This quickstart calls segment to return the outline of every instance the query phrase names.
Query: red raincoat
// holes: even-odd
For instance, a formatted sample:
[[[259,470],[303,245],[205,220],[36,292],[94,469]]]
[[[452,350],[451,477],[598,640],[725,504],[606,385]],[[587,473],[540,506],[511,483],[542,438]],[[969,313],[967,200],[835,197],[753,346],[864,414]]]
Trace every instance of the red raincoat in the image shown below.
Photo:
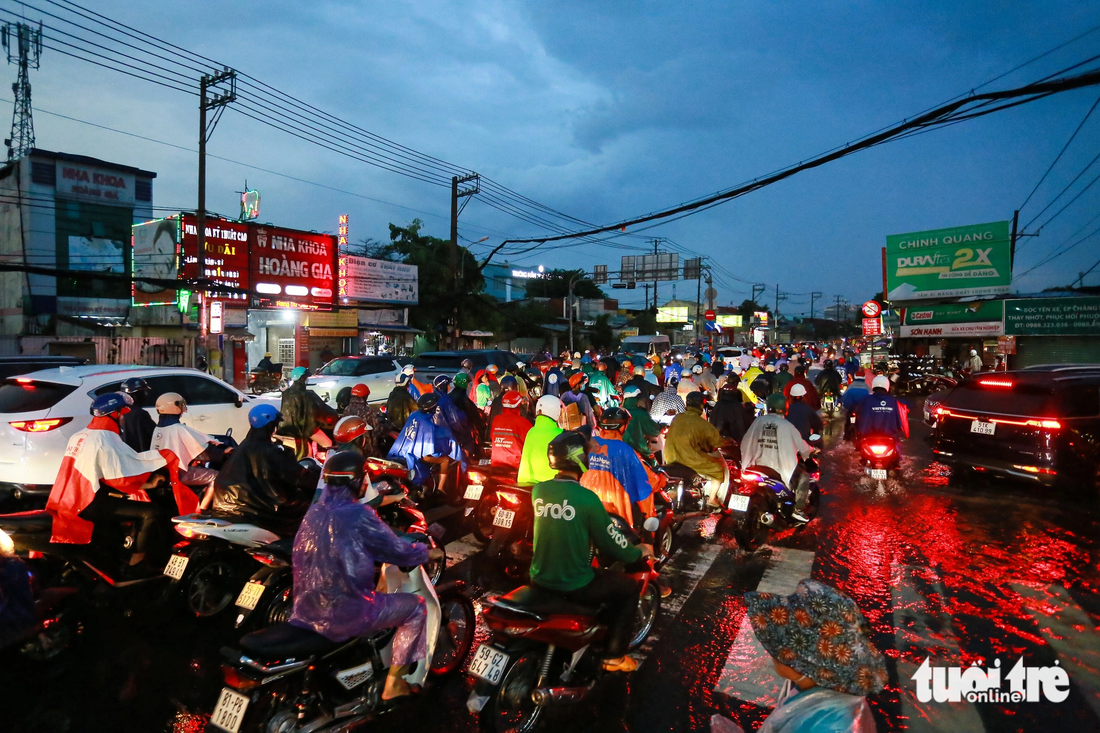
[[[494,419],[491,429],[491,465],[495,467],[504,467],[518,469],[520,465],[523,447],[528,432],[532,429],[532,424],[521,415],[519,408],[503,408],[501,414]]]

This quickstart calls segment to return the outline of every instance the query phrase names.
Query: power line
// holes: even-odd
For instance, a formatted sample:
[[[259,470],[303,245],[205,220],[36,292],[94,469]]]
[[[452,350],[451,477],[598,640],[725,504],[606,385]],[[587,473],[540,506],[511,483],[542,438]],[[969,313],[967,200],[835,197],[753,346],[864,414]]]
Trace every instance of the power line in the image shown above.
[[[1053,169],[1090,117],[1098,105],[1100,105],[1100,96],[1090,108],[1082,120],[1046,171],[1029,194],[1018,210],[1022,210],[1031,199]]]

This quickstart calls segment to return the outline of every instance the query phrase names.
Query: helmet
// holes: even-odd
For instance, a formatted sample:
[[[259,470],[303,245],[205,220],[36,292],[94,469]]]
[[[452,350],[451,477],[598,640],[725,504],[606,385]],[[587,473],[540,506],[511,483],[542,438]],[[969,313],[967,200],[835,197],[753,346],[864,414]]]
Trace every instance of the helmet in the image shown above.
[[[403,386],[407,385],[410,379],[409,375],[402,372],[395,376],[395,384],[398,386]]]
[[[750,367],[759,367],[759,360],[757,359],[753,359],[750,364]]]
[[[342,418],[336,423],[333,434],[334,439],[340,443],[348,443],[364,435],[367,431],[372,429],[361,416],[353,415],[349,415]]]
[[[583,389],[588,381],[588,376],[581,372],[578,372],[569,377],[569,383],[571,389]]]
[[[834,366],[834,362],[830,359],[826,359],[823,365],[824,369],[829,369],[833,367]]]
[[[433,392],[427,392],[429,393],[422,394],[417,401],[417,406],[419,410],[430,415],[437,408],[439,401],[439,395]]]
[[[261,404],[253,407],[249,412],[249,423],[252,428],[262,428],[276,422],[276,424],[282,420],[282,416],[278,409],[271,405],[267,404]]]
[[[129,378],[122,382],[120,390],[121,392],[132,395],[141,392],[148,391],[150,388],[144,379],[134,377],[136,378]]]
[[[113,416],[117,415],[120,416],[126,414],[130,409],[134,403],[130,395],[120,392],[112,392],[97,396],[92,403],[90,409],[90,414],[95,417]]]
[[[685,400],[685,405],[688,407],[702,407],[704,402],[704,393],[697,391],[687,393]]]
[[[272,353],[270,352],[265,352],[264,357],[265,358],[269,358],[269,360],[272,356]]]
[[[779,366],[779,371],[782,372],[789,372],[789,363],[785,362]]]
[[[548,449],[548,461],[550,468],[560,471],[577,471],[578,467],[582,471],[587,469],[587,442],[583,435],[574,431],[564,431],[549,442]]]
[[[558,397],[553,395],[544,395],[537,400],[535,407],[535,416],[544,415],[550,418],[556,422],[559,418],[562,407],[562,403]]]
[[[645,369],[641,366],[635,366],[633,369],[633,374],[637,376],[645,376]]]
[[[629,359],[624,359],[621,363],[621,368],[626,368],[624,369],[632,370],[633,366],[633,362]]]
[[[491,374],[495,374],[499,372],[499,367],[495,364],[490,363],[486,368],[486,371]]]
[[[630,412],[620,407],[614,407],[603,411],[598,420],[598,427],[605,430],[615,430],[620,432],[624,431],[631,418]]]
[[[704,371],[701,365],[697,364],[692,367],[691,372],[694,374],[700,374]]]
[[[461,361],[461,367],[467,369],[473,369],[473,362],[468,358]]]
[[[578,361],[581,357],[581,353],[579,352],[575,352],[574,351],[572,359],[578,359]]]
[[[771,363],[770,363],[765,366],[765,371],[769,373],[774,373],[776,370],[775,365]]]
[[[883,389],[888,390],[890,385],[890,381],[886,376],[882,375],[877,375],[872,381],[872,389],[882,388]]]
[[[186,411],[187,407],[185,399],[179,393],[173,392],[166,392],[158,397],[155,403],[157,414],[179,415]]]
[[[356,383],[351,389],[351,394],[353,397],[364,398],[368,397],[370,394],[369,386],[364,383]]]
[[[458,388],[463,390],[467,388],[469,383],[469,376],[465,373],[459,372],[461,373],[456,374],[453,380],[454,385]]]
[[[970,356],[976,356],[977,354],[977,353],[976,349],[971,349],[970,352]]]
[[[524,398],[518,391],[510,391],[502,394],[502,406],[505,408],[518,408],[523,404]]]
[[[622,393],[624,398],[634,397],[638,397],[641,393],[641,389],[636,384],[632,384],[623,387]]]
[[[306,375],[308,371],[305,367],[297,366],[291,371],[290,376],[290,381],[297,381],[301,378]]]
[[[411,377],[416,371],[415,367],[411,364],[406,364],[408,365],[403,366],[401,373]]]
[[[449,376],[443,374],[439,374],[433,381],[433,386],[436,388],[445,388],[450,385],[452,380]]]
[[[666,381],[666,387],[669,386],[675,387],[678,386],[680,379],[674,375],[670,375]]]
[[[727,378],[725,383],[721,386],[720,391],[731,392],[735,392],[739,391],[739,385],[740,379],[736,375],[732,375]]]
[[[808,393],[804,385],[799,383],[791,385],[790,392],[790,396],[793,398],[798,398],[803,397]]]
[[[322,477],[325,483],[332,486],[345,486],[355,491],[361,486],[364,476],[364,466],[365,462],[363,456],[354,451],[347,450],[337,452],[325,461],[322,471]]]
[[[513,376],[509,375],[504,377],[500,381],[500,387],[504,390],[508,390],[513,391],[518,390],[518,380]]]
[[[781,414],[785,414],[786,410],[786,401],[782,394],[777,393],[769,396],[766,401],[767,409],[769,413]]]

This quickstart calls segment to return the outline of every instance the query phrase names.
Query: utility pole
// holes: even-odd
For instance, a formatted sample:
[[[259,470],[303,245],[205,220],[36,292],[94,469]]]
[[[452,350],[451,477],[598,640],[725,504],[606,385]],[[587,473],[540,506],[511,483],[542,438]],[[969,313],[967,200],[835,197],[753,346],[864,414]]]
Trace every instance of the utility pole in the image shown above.
[[[658,251],[659,244],[661,240],[654,238],[652,242],[654,249],[654,259],[655,257],[653,275],[654,279],[652,284],[654,301],[653,307],[658,308],[657,283],[658,272],[656,258]]]
[[[460,343],[459,324],[459,313],[458,309],[459,297],[458,236],[458,217],[468,202],[470,197],[480,192],[480,184],[479,175],[475,173],[470,175],[461,177],[452,177],[451,194],[450,250],[450,265],[452,281],[452,289],[454,301],[453,320],[450,337],[452,348],[457,349]],[[460,184],[474,182],[474,186],[460,189]],[[466,199],[459,208],[459,201],[460,197]]]
[[[200,280],[206,279],[207,256],[205,238],[206,194],[206,144],[227,105],[236,100],[236,71],[225,67],[220,73],[202,75],[200,81],[198,185],[196,216],[196,231],[198,274]],[[207,322],[206,301],[209,293],[203,289],[200,293],[200,336],[204,342],[207,335]],[[228,90],[208,97],[208,91],[220,91],[215,88],[228,82]],[[207,118],[207,110],[217,110],[208,126]]]
[[[763,295],[766,289],[766,285],[762,283],[757,283],[752,286],[752,302],[757,305],[759,305],[757,298]]]
[[[649,293],[650,283],[645,283],[643,284],[645,291],[645,307],[647,310],[650,306],[649,297]]]
[[[1010,245],[1010,275],[1013,269],[1014,265],[1018,227],[1019,210],[1015,210],[1013,215]],[[886,294],[884,292],[884,299]]]
[[[11,136],[4,142],[8,149],[8,161],[24,158],[35,146],[31,100],[31,86],[29,80],[29,69],[39,69],[42,46],[42,24],[36,29],[24,23],[5,23],[0,30],[0,38],[3,46],[7,51],[8,64],[17,63],[19,68],[17,82],[12,85],[14,100]]]
[[[838,323],[841,323],[841,318],[840,303],[842,299],[842,296],[836,294],[835,299],[835,317]]]
[[[700,266],[697,278],[697,292],[694,335],[696,341],[700,341],[700,315],[701,303],[702,263],[702,259],[700,259]]]
[[[773,345],[778,343],[779,313],[779,304],[781,300],[785,300],[789,297],[786,295],[781,295],[779,289],[779,284],[776,284],[775,303],[775,311],[773,319]]]
[[[812,321],[814,317],[814,307],[816,299],[822,298],[822,293],[818,291],[815,291],[810,293],[811,299],[811,305],[810,320]]]

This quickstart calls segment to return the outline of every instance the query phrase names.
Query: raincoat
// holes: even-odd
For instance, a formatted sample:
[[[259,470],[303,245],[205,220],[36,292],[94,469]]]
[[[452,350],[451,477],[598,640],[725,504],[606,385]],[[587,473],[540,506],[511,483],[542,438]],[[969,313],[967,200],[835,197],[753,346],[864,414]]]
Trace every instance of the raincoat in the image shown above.
[[[526,486],[553,479],[557,475],[557,471],[549,467],[548,452],[548,446],[551,440],[562,432],[556,421],[545,415],[539,415],[524,440],[517,479],[518,484]]]
[[[637,406],[638,397],[629,397],[624,399],[623,406],[631,414],[631,419],[623,436],[623,440],[641,455],[649,457],[652,452],[648,444],[648,439],[657,437],[660,433],[660,427],[651,417],[649,412]]]
[[[468,419],[464,412],[456,405],[449,394],[441,390],[436,390],[439,399],[438,406],[432,417],[434,423],[447,427],[465,452],[472,453],[477,447],[477,442],[470,428]]]
[[[750,385],[756,378],[764,373],[762,369],[758,367],[751,367],[745,371],[741,376],[742,381]]]
[[[388,456],[391,459],[404,461],[411,475],[411,480],[418,484],[424,482],[430,474],[430,467],[421,459],[428,456],[447,456],[462,463],[464,469],[466,464],[464,456],[456,440],[448,427],[433,423],[432,418],[418,409],[410,415],[390,450]]]
[[[492,402],[493,398],[492,390],[489,384],[478,384],[475,393],[475,402],[477,407],[482,410],[488,410]]]
[[[416,402],[411,396],[407,388],[402,385],[396,385],[390,393],[387,399],[386,412],[387,419],[395,426],[403,426],[411,413],[417,409]]]
[[[205,451],[212,440],[209,436],[193,428],[181,423],[178,415],[161,415],[160,420],[152,434],[151,447],[154,451],[169,450],[176,456],[180,467],[185,468],[198,456]]]
[[[353,415],[362,418],[370,429],[366,432],[363,451],[368,456],[378,456],[377,442],[385,432],[389,432],[391,428],[389,422],[376,407],[369,404],[368,398],[352,396],[345,411],[345,416]]]
[[[154,471],[167,466],[179,514],[196,512],[199,502],[194,493],[180,482],[178,476],[178,458],[169,450],[137,453],[121,440],[117,424],[109,417],[93,417],[87,428],[74,434],[68,442],[63,459],[45,508],[53,517],[51,543],[87,544],[91,542],[94,523],[78,516],[90,504],[103,485],[129,495],[138,501],[148,501],[148,495],[140,488]]]
[[[614,402],[613,398],[616,394],[615,387],[604,371],[594,370],[590,375],[589,389],[595,394],[598,403],[604,410],[614,406]]]
[[[766,466],[776,471],[788,487],[795,470],[799,464],[799,456],[808,457],[812,451],[811,447],[803,440],[796,427],[779,415],[769,414],[754,419],[741,444],[742,466],[747,468],[756,465]]]
[[[608,511],[618,515],[633,525],[632,503],[638,503],[642,514],[647,516],[653,513],[652,493],[664,484],[663,476],[658,482],[656,474],[651,474],[636,452],[625,443],[615,431],[606,431],[603,437],[594,437],[589,444],[589,467],[580,480],[581,485],[597,494]]]
[[[335,642],[368,635],[385,628],[399,627],[393,642],[393,665],[404,665],[425,657],[427,612],[424,600],[416,595],[404,593],[375,593],[375,561],[405,566],[420,565],[428,560],[429,547],[399,539],[371,508],[355,502],[348,488],[325,485],[318,501],[310,507],[295,538],[293,551],[294,601],[290,624],[312,630]]]
[[[884,392],[873,392],[861,401],[857,408],[857,425],[861,434],[865,436],[875,435],[896,438],[900,433],[907,437],[909,433],[908,426],[907,411],[895,397]]]
[[[685,404],[683,399],[677,395],[675,387],[668,385],[664,390],[653,398],[650,410],[650,415],[653,420],[658,421],[670,410],[676,413],[677,415],[683,412],[685,408]]]
[[[717,429],[703,418],[701,409],[697,407],[688,407],[685,412],[675,417],[670,426],[665,441],[664,456],[666,464],[677,463],[689,467],[702,477],[722,482],[728,476],[725,461],[721,457],[710,454],[721,447],[723,440]]]
[[[820,410],[820,397],[817,390],[811,382],[804,376],[795,376],[784,388],[783,394],[790,403],[790,391],[793,385],[800,384],[806,388],[806,395],[802,398],[813,410]]]
[[[411,377],[408,384],[408,390],[410,395],[414,401],[419,399],[422,395],[433,392],[435,390],[431,382],[422,382],[413,377]]]
[[[544,380],[543,394],[548,395],[559,396],[564,384],[567,384],[567,379],[563,371],[557,367],[553,367],[547,370]]]
[[[129,412],[121,417],[120,424],[120,436],[125,443],[138,452],[150,450],[152,435],[157,425],[142,404],[143,398],[139,398]]]
[[[511,408],[505,407],[500,414],[494,419],[491,429],[491,466],[497,466],[518,469],[520,465],[526,437],[532,428],[532,424],[521,415],[519,408]]]
[[[815,687],[805,691],[799,691],[791,686],[793,693],[784,699],[764,721],[757,733],[873,733],[876,729],[866,698],[821,687]]]

